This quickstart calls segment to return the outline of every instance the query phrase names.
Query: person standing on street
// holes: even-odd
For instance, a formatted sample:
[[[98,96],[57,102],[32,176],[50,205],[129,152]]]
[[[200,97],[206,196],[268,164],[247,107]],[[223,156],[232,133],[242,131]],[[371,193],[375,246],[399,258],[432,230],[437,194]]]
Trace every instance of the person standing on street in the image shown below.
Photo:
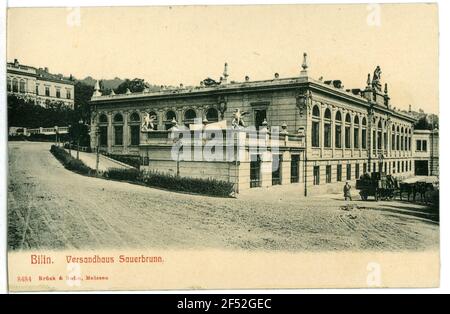
[[[344,197],[346,201],[348,200],[352,201],[351,192],[351,186],[348,181],[347,181],[345,185],[344,186]]]

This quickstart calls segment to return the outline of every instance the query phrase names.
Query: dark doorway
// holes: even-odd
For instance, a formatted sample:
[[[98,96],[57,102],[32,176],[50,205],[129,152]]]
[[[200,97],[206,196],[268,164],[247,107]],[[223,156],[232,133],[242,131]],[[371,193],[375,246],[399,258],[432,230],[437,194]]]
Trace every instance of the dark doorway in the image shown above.
[[[428,168],[428,161],[418,160],[416,160],[415,163],[415,175],[420,176],[427,176],[429,175]]]
[[[253,155],[251,156],[250,169],[250,188],[260,187],[261,185],[261,163],[259,155]]]
[[[281,183],[281,156],[282,155],[274,154],[272,158],[272,185],[280,185]]]
[[[258,131],[263,122],[267,117],[266,114],[266,110],[262,109],[259,109],[254,111],[255,119],[255,126]]]
[[[298,155],[292,155],[291,158],[291,183],[298,183],[299,181],[299,168],[300,156]]]

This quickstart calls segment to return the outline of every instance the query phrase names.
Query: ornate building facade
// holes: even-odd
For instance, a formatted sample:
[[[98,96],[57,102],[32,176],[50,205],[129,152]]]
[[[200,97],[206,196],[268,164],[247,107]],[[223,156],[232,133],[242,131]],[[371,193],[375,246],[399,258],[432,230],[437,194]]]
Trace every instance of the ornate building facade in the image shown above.
[[[377,68],[372,76],[368,76],[366,87],[361,89],[344,90],[340,81],[313,80],[308,74],[307,58],[306,54],[298,77],[282,78],[276,73],[271,80],[251,81],[247,76],[243,82],[228,81],[228,69],[226,63],[222,78],[219,83],[207,78],[199,86],[190,88],[164,89],[158,92],[129,93],[118,95],[102,95],[97,87],[91,100],[92,112],[92,128],[91,145],[109,153],[141,155],[143,167],[150,169],[170,172],[181,165],[169,158],[168,151],[173,142],[160,140],[169,138],[167,130],[176,122],[185,125],[208,123],[225,120],[229,126],[237,109],[248,113],[245,124],[258,128],[267,123],[269,127],[280,126],[284,133],[280,151],[276,155],[268,153],[262,158],[253,158],[247,148],[247,158],[239,163],[229,162],[219,165],[202,161],[184,164],[185,176],[213,177],[236,182],[240,190],[253,187],[283,184],[297,184],[302,194],[334,192],[342,189],[344,181],[353,181],[366,172],[380,171],[400,177],[407,177],[414,174],[412,142],[414,118],[402,112],[392,109],[387,87],[381,85],[381,68]],[[154,118],[155,129],[151,132],[141,132],[141,125],[146,113]],[[281,167],[275,169],[273,165],[275,158]],[[271,169],[265,175],[263,169]]]
[[[71,108],[74,108],[74,88],[75,82],[68,78],[62,76],[49,73],[48,68],[42,69],[20,64],[16,58],[13,62],[7,64],[7,90],[8,94],[16,95],[17,97],[33,101],[37,104],[45,107],[53,103],[60,103]]]

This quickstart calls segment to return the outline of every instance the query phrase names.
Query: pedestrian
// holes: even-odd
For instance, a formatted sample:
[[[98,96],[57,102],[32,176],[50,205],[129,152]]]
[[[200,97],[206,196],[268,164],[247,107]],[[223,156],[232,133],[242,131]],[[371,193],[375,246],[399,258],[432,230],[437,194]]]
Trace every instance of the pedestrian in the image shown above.
[[[344,189],[344,197],[346,201],[348,200],[352,201],[351,192],[351,186],[348,181],[347,181],[345,185],[343,191]]]

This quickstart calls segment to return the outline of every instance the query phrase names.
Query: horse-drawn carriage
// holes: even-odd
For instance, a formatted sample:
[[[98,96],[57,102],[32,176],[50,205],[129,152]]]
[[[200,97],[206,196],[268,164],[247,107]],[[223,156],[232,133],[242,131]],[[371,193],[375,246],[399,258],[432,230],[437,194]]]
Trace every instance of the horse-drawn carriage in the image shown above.
[[[360,179],[356,180],[356,189],[360,191],[360,195],[362,200],[367,200],[369,196],[373,196],[377,202],[380,199],[384,200],[393,199],[398,189],[398,183],[396,179],[390,175],[386,175],[378,172],[374,172],[371,174],[367,173],[361,176]]]

